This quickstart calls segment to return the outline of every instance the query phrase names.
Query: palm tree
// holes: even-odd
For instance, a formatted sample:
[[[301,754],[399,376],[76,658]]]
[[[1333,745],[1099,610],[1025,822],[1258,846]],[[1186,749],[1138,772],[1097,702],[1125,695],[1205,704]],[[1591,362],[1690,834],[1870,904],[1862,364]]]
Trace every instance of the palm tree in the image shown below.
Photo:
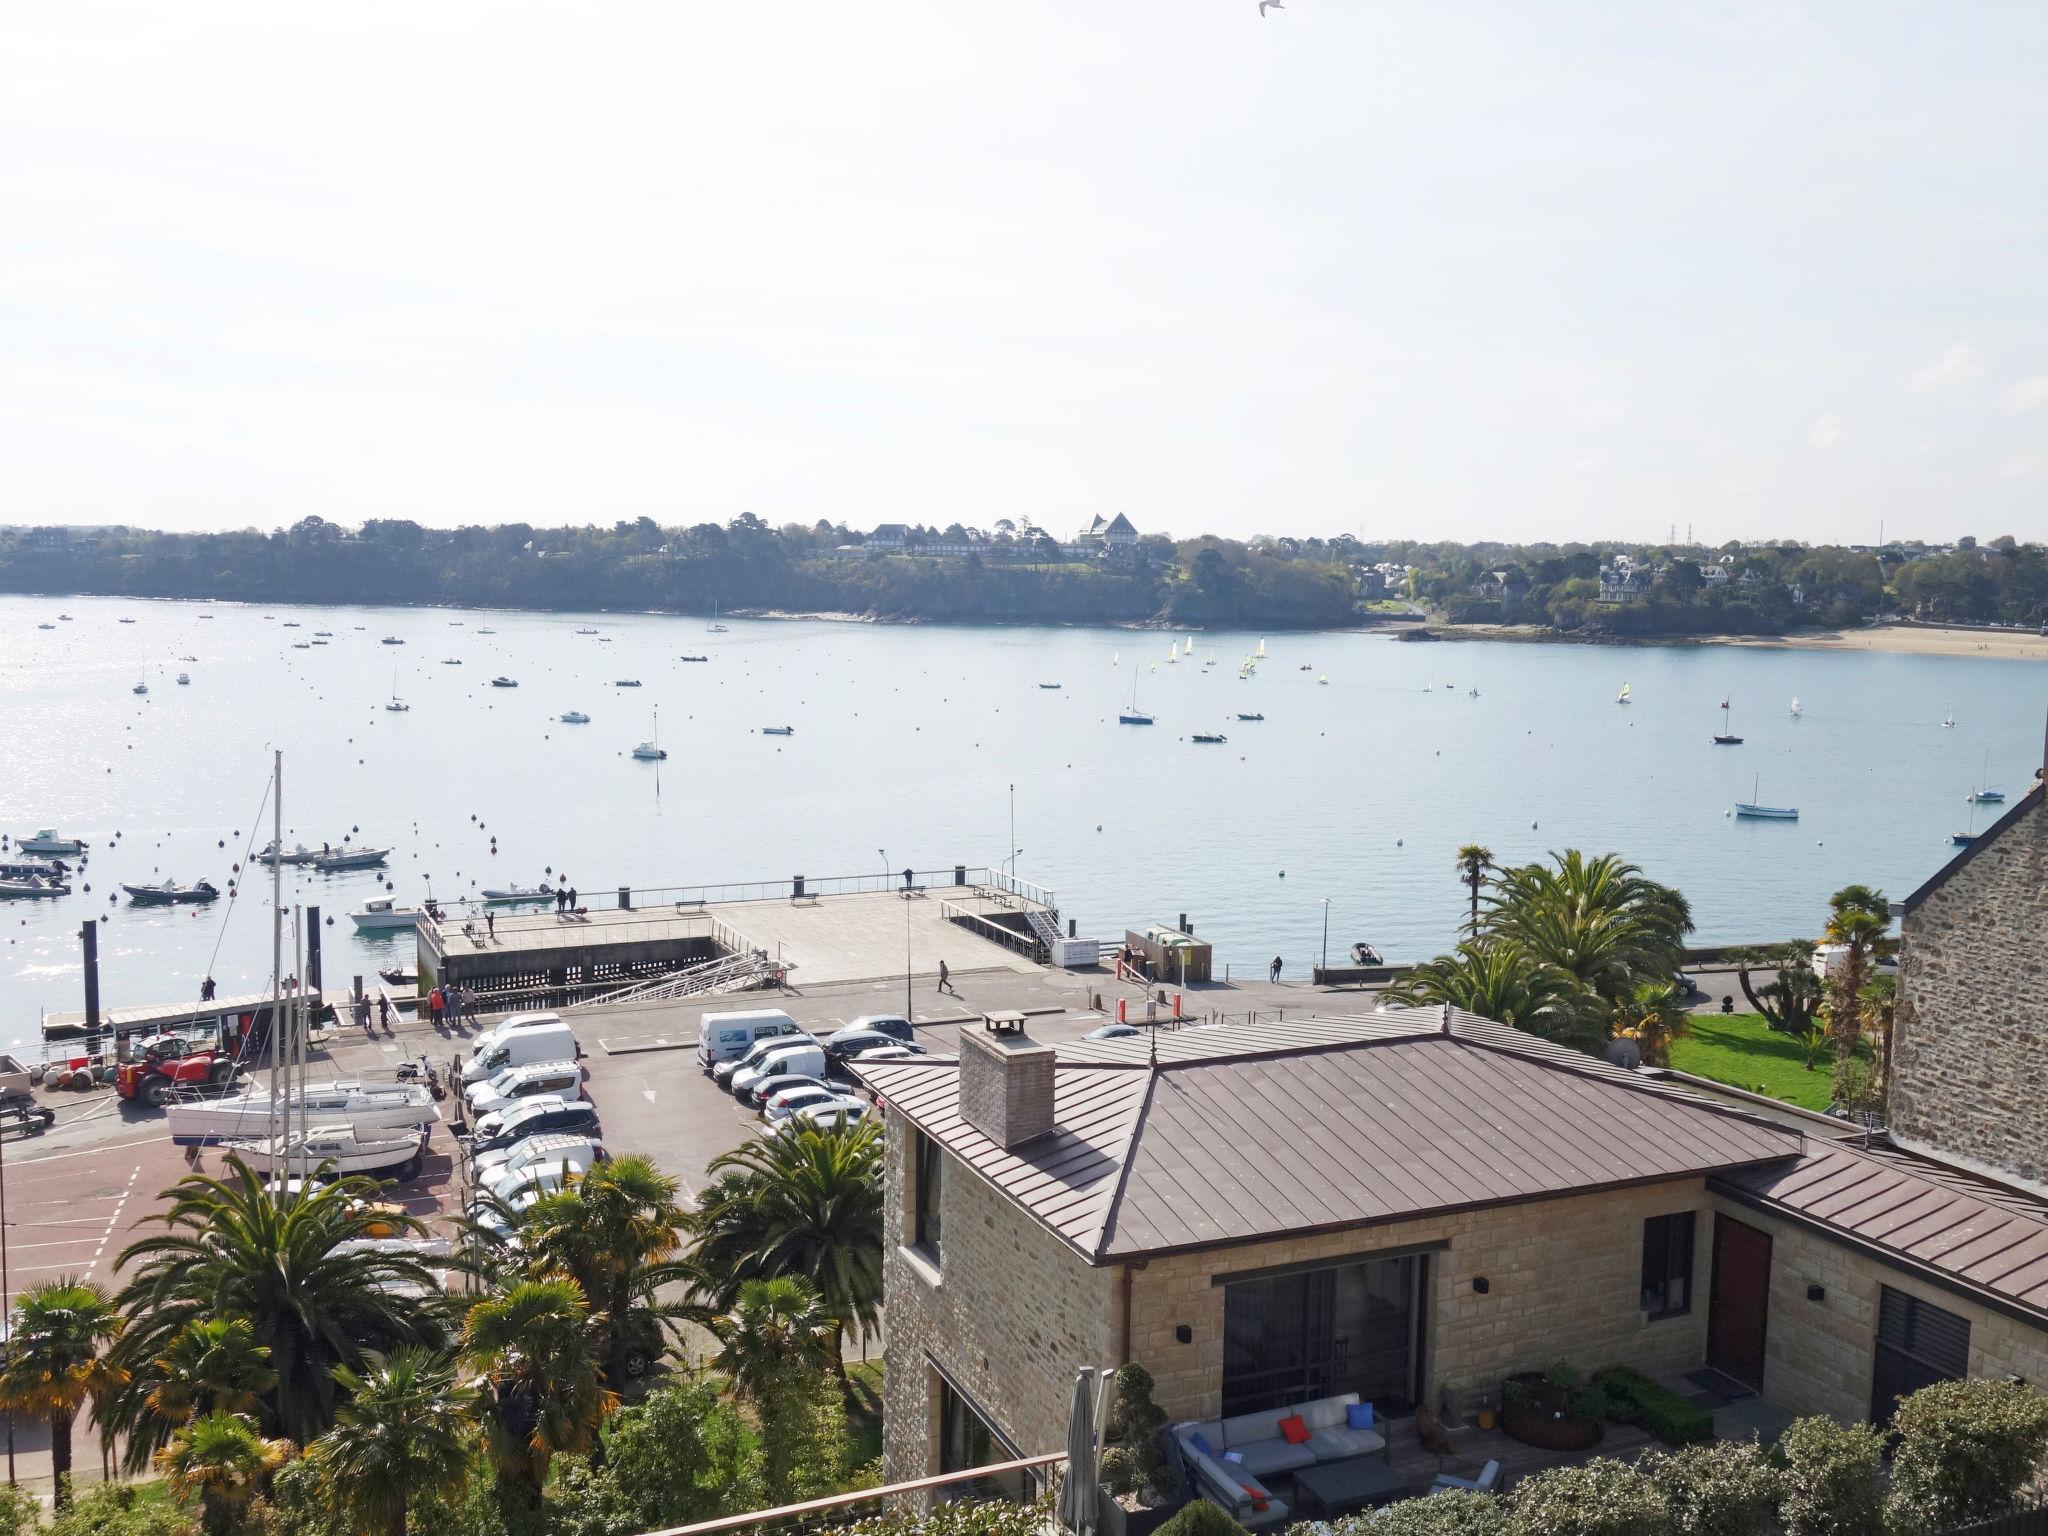
[[[19,1295],[11,1322],[4,1368],[0,1368],[0,1409],[10,1414],[41,1415],[50,1429],[56,1506],[69,1505],[74,1421],[88,1397],[98,1405],[120,1381],[119,1369],[102,1350],[120,1334],[121,1320],[108,1293],[97,1284],[74,1276],[39,1283]]]
[[[225,1536],[233,1530],[265,1477],[288,1457],[291,1448],[285,1440],[263,1438],[245,1417],[215,1409],[185,1425],[153,1459],[180,1499],[198,1498],[201,1504],[201,1529],[209,1536]]]
[[[1641,981],[1668,982],[1683,961],[1683,936],[1693,928],[1689,906],[1678,892],[1645,878],[1637,867],[1611,854],[1588,858],[1577,850],[1567,850],[1550,865],[1534,864],[1495,872],[1495,903],[1484,926],[1490,936],[1518,941],[1533,959],[1570,975],[1584,988],[1610,1003],[1626,998]]]
[[[338,1366],[334,1375],[345,1396],[337,1407],[335,1424],[308,1447],[308,1453],[357,1536],[405,1536],[409,1511],[417,1505],[451,1493],[463,1486],[477,1434],[472,1414],[477,1395],[473,1387],[458,1382],[453,1365],[444,1355],[408,1345],[358,1371]]]
[[[112,1395],[101,1416],[108,1440],[114,1438],[113,1425],[126,1426],[122,1460],[124,1470],[136,1474],[150,1466],[153,1456],[180,1426],[214,1410],[254,1416],[278,1378],[267,1361],[268,1349],[257,1343],[247,1318],[191,1318],[169,1339],[157,1357],[137,1364]]]
[[[1669,1067],[1669,1044],[1688,1032],[1691,1017],[1675,984],[1647,982],[1638,985],[1627,999],[1616,1005],[1613,1017],[1615,1038],[1634,1039],[1640,1048],[1643,1062],[1650,1066]]]
[[[1738,983],[1747,1000],[1774,1031],[1802,1038],[1822,1003],[1825,991],[1812,963],[1812,946],[1803,940],[1785,945],[1738,951],[1734,957]],[[1752,968],[1775,968],[1776,979],[1759,987],[1752,982]]]
[[[879,1125],[871,1119],[856,1126],[807,1127],[755,1140],[712,1161],[712,1180],[692,1218],[697,1289],[722,1311],[731,1309],[745,1281],[796,1276],[808,1282],[818,1294],[832,1324],[827,1357],[844,1382],[843,1342],[849,1324],[870,1332],[878,1325],[882,1292],[882,1144]]]
[[[1597,1048],[1604,1036],[1591,1017],[1586,997],[1570,976],[1533,960],[1522,946],[1510,940],[1470,939],[1461,942],[1454,953],[1421,964],[1387,992],[1387,1001],[1410,1006],[1447,1004],[1550,1040],[1591,1050]]]
[[[525,1271],[536,1279],[556,1274],[575,1280],[593,1311],[601,1338],[600,1356],[613,1385],[646,1369],[649,1342],[658,1343],[659,1321],[689,1309],[656,1298],[660,1287],[686,1276],[688,1267],[671,1261],[680,1248],[686,1216],[677,1199],[679,1184],[645,1156],[624,1156],[599,1163],[561,1192],[545,1196],[519,1215],[515,1230]]]
[[[465,1320],[461,1347],[464,1358],[487,1379],[490,1391],[488,1437],[492,1456],[502,1475],[525,1488],[530,1502],[537,1502],[550,1462],[557,1453],[585,1451],[595,1442],[602,1419],[617,1405],[616,1396],[605,1386],[588,1305],[573,1279],[521,1280],[501,1294],[476,1303]]]
[[[817,1291],[801,1278],[785,1277],[771,1280],[750,1280],[741,1286],[732,1310],[711,1325],[722,1346],[713,1364],[743,1393],[759,1400],[795,1373],[810,1373],[826,1362],[834,1323],[823,1310]]]
[[[1456,854],[1456,865],[1461,881],[1468,887],[1470,898],[1469,933],[1474,936],[1478,934],[1480,893],[1487,874],[1494,867],[1494,858],[1490,849],[1482,845],[1461,845]]]
[[[1852,884],[1836,892],[1830,899],[1830,917],[1824,935],[1827,942],[1844,946],[1841,968],[1831,979],[1830,1021],[1838,1060],[1848,1060],[1863,1030],[1863,990],[1870,976],[1871,961],[1890,926],[1889,906],[1882,892],[1861,884]]]
[[[343,1249],[373,1221],[398,1221],[407,1231],[424,1231],[417,1221],[369,1212],[367,1198],[380,1188],[374,1181],[353,1178],[276,1193],[238,1157],[230,1155],[223,1178],[189,1174],[164,1195],[168,1207],[149,1218],[167,1230],[132,1243],[116,1262],[132,1274],[119,1299],[128,1319],[120,1359],[128,1366],[165,1356],[173,1338],[193,1320],[216,1316],[245,1318],[277,1379],[264,1396],[263,1419],[301,1445],[332,1423],[336,1395],[332,1369],[410,1343],[438,1346],[447,1336],[442,1309],[425,1303],[393,1305],[392,1291],[438,1296],[433,1275],[416,1256],[371,1247]],[[141,1411],[139,1400],[122,1404],[129,1425]]]

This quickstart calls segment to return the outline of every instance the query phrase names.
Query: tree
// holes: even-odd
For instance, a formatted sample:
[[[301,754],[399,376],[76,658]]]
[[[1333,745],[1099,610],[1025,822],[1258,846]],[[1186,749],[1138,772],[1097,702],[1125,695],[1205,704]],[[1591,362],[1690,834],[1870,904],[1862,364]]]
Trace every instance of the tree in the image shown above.
[[[405,1536],[409,1512],[416,1506],[459,1491],[466,1478],[477,1426],[471,1416],[478,1397],[473,1387],[458,1382],[451,1361],[437,1353],[408,1345],[358,1371],[342,1365],[334,1373],[344,1397],[337,1407],[334,1424],[307,1451],[357,1536]]]
[[[580,1289],[573,1280],[522,1280],[500,1295],[476,1303],[465,1320],[461,1347],[464,1358],[488,1383],[488,1444],[501,1476],[523,1488],[530,1503],[537,1503],[552,1458],[560,1453],[586,1450],[595,1442],[604,1417],[616,1406],[617,1398],[605,1385],[589,1309]]]
[[[832,1324],[828,1353],[835,1374],[844,1382],[843,1341],[849,1324],[870,1332],[878,1325],[882,1290],[882,1144],[879,1125],[871,1119],[856,1126],[808,1127],[753,1141],[716,1159],[709,1167],[714,1182],[704,1192],[692,1220],[697,1290],[722,1310],[730,1310],[747,1280],[800,1277],[816,1290]]]
[[[1487,874],[1493,867],[1493,856],[1491,850],[1482,845],[1461,845],[1456,856],[1456,864],[1461,881],[1468,887],[1470,900],[1469,933],[1476,938],[1479,930],[1479,910],[1480,894]]]
[[[812,1373],[825,1365],[832,1328],[815,1289],[804,1279],[790,1276],[767,1280],[752,1280],[742,1283],[732,1311],[712,1323],[721,1347],[713,1363],[745,1395],[759,1399],[768,1395],[793,1372]]]
[[[1840,966],[1831,970],[1829,993],[1830,1023],[1838,1060],[1850,1056],[1863,1031],[1863,990],[1870,976],[1872,958],[1890,926],[1889,907],[1882,892],[1857,883],[1840,889],[1830,899],[1830,918],[1824,934],[1828,943],[1844,946]]]
[[[1899,1438],[1892,1466],[1890,1505],[1891,1529],[1903,1533],[1953,1530],[2006,1512],[2023,1489],[2040,1474],[2048,1448],[2048,1394],[2021,1382],[1974,1379],[1943,1381],[1924,1387],[1900,1400],[1889,1429]]]
[[[1669,981],[1683,961],[1683,937],[1693,928],[1689,906],[1677,891],[1645,878],[1637,867],[1612,854],[1590,857],[1569,849],[1548,865],[1534,864],[1501,870],[1495,874],[1495,902],[1484,923],[1487,934],[1519,943],[1534,960],[1572,976],[1586,990],[1611,1003],[1628,996],[1641,981]]]
[[[166,1208],[148,1218],[166,1230],[130,1244],[117,1263],[132,1273],[118,1300],[128,1319],[118,1356],[124,1366],[158,1359],[189,1322],[215,1316],[246,1318],[277,1379],[264,1398],[263,1420],[301,1445],[332,1423],[336,1396],[333,1369],[406,1344],[439,1345],[447,1333],[440,1310],[430,1305],[393,1306],[392,1290],[438,1295],[433,1273],[416,1257],[372,1247],[343,1248],[374,1220],[392,1221],[388,1213],[373,1217],[366,1204],[380,1186],[359,1177],[306,1185],[296,1193],[275,1193],[238,1156],[230,1155],[223,1178],[190,1173],[165,1194]],[[424,1232],[417,1220],[396,1218],[406,1232]],[[121,1418],[130,1423],[138,1409],[124,1401]]]
[[[209,1536],[225,1536],[234,1531],[265,1477],[290,1456],[289,1442],[263,1438],[243,1416],[214,1410],[183,1426],[154,1460],[180,1499],[197,1498],[201,1505],[201,1528]]]
[[[1617,1038],[1634,1039],[1641,1050],[1643,1062],[1650,1066],[1668,1067],[1671,1042],[1686,1035],[1690,1022],[1690,1015],[1674,983],[1643,982],[1637,985],[1628,998],[1615,1005],[1613,1034]]]
[[[125,1436],[122,1458],[124,1468],[133,1474],[144,1470],[175,1430],[199,1416],[216,1410],[245,1415],[255,1415],[278,1378],[268,1364],[268,1349],[257,1343],[247,1318],[192,1318],[169,1339],[161,1354],[135,1367],[132,1375],[116,1389],[105,1416],[110,1434],[117,1426]]]
[[[1446,1004],[1544,1038],[1593,1050],[1605,1038],[1582,1006],[1584,996],[1569,976],[1532,959],[1521,945],[1510,940],[1482,939],[1462,940],[1454,953],[1421,964],[1386,992],[1388,1001],[1409,1006]]]
[[[1738,951],[1735,958],[1739,986],[1748,1002],[1772,1031],[1803,1038],[1824,1000],[1824,988],[1812,965],[1811,946],[1802,941],[1780,946]],[[1752,984],[1752,968],[1775,967],[1776,979],[1760,987]]]
[[[10,1414],[43,1416],[50,1430],[55,1501],[59,1509],[71,1502],[73,1423],[88,1397],[98,1405],[119,1382],[119,1369],[102,1351],[119,1335],[121,1323],[110,1297],[99,1285],[83,1279],[68,1277],[39,1283],[18,1296],[9,1332],[5,1367],[0,1370],[0,1408]]]

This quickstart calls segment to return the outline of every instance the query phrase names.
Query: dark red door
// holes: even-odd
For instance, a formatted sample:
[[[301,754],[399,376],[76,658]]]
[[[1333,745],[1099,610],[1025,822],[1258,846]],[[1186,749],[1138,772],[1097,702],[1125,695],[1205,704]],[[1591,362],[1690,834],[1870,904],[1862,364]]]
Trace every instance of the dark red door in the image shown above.
[[[1762,1391],[1771,1255],[1771,1239],[1766,1233],[1719,1214],[1715,1223],[1712,1289],[1709,1318],[1708,1364],[1757,1391]]]

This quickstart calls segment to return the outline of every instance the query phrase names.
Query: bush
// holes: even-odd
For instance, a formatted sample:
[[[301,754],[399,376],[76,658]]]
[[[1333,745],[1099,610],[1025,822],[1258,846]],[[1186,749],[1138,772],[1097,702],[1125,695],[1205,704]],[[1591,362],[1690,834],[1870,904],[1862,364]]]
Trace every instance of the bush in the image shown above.
[[[936,1504],[925,1510],[902,1508],[842,1528],[838,1536],[1042,1536],[1053,1524],[1052,1501],[1043,1498],[1030,1504],[1004,1500],[958,1501]],[[1232,1532],[1240,1530],[1224,1516]]]
[[[1118,1369],[1113,1376],[1114,1394],[1105,1427],[1106,1450],[1102,1466],[1102,1483],[1112,1495],[1133,1495],[1162,1488],[1165,1482],[1160,1433],[1168,1417],[1153,1399],[1154,1379],[1143,1367],[1131,1362]]]
[[[1883,1438],[1868,1425],[1845,1427],[1824,1416],[1796,1420],[1779,1440],[1778,1451],[1786,1466],[1780,1515],[1786,1536],[1869,1536],[1880,1529],[1884,1493]]]
[[[2025,1384],[1986,1380],[1957,1380],[1930,1385],[1901,1400],[1891,1428],[1899,1438],[1893,1461],[1890,1512],[1896,1528],[1903,1532],[1940,1530],[2006,1511],[2040,1467],[2048,1445],[2048,1395]]]
[[[1612,1408],[1609,1416],[1620,1422],[1635,1422],[1675,1447],[1711,1442],[1714,1436],[1711,1414],[1698,1405],[1629,1368],[1616,1366],[1597,1373],[1594,1382],[1604,1389]]]
[[[1754,1536],[1769,1529],[1782,1491],[1781,1476],[1757,1443],[1692,1445],[1668,1456],[1646,1458],[1637,1467],[1663,1493],[1676,1536]]]
[[[55,1514],[47,1528],[48,1536],[188,1536],[197,1529],[195,1523],[168,1502],[160,1485],[102,1483],[78,1495],[68,1508]]]
[[[1630,1466],[1610,1458],[1597,1458],[1581,1466],[1556,1468],[1527,1478],[1516,1485],[1509,1500],[1513,1536],[1668,1536],[1671,1526],[1670,1514],[1660,1489]]]
[[[1426,1497],[1412,1498],[1332,1523],[1333,1536],[1508,1536],[1510,1525],[1506,1505],[1493,1495],[1462,1491]]]
[[[1883,1087],[1869,1061],[1852,1056],[1837,1059],[1832,1072],[1832,1095],[1835,1105],[1850,1112],[1868,1112],[1882,1115],[1886,1108],[1886,1097]]]
[[[1230,1514],[1208,1499],[1197,1497],[1168,1519],[1158,1529],[1157,1536],[1247,1536],[1246,1532]]]

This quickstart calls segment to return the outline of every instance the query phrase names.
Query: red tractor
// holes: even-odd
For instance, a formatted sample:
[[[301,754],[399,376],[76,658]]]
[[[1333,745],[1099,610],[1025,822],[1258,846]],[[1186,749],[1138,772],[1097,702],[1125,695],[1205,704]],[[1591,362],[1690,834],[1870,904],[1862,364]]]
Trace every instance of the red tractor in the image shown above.
[[[179,1088],[195,1088],[223,1084],[233,1075],[234,1062],[220,1047],[218,1040],[186,1036],[158,1035],[132,1043],[133,1058],[117,1067],[116,1090],[123,1099],[139,1099],[153,1107],[163,1107]]]

